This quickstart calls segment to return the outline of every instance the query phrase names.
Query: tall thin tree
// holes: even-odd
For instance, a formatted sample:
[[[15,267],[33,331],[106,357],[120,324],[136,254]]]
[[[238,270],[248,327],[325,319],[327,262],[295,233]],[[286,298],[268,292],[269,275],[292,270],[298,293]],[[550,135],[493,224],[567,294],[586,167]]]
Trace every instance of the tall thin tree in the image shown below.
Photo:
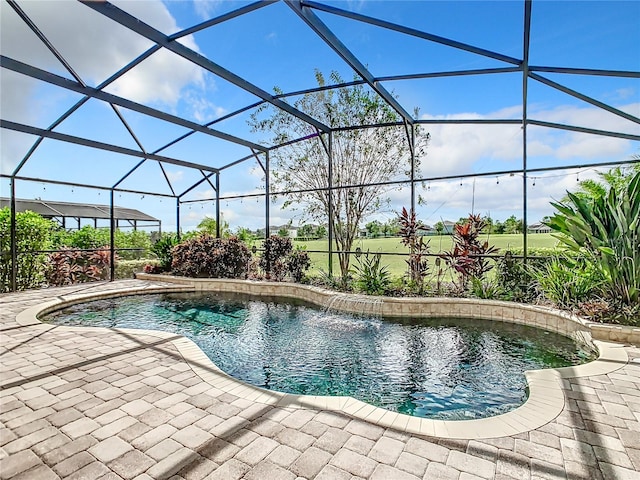
[[[272,176],[273,188],[282,191],[306,190],[304,193],[288,193],[283,208],[298,209],[321,224],[327,222],[331,205],[334,237],[342,278],[347,279],[350,265],[350,251],[363,219],[379,210],[384,204],[389,202],[388,194],[394,187],[383,183],[396,179],[410,179],[411,171],[410,136],[404,126],[387,126],[401,121],[396,112],[373,91],[362,85],[355,85],[309,93],[295,99],[294,106],[332,128],[349,127],[380,125],[374,128],[338,130],[332,134],[332,188],[329,192],[329,168],[328,155],[320,137],[316,136],[306,141],[294,143],[272,151]],[[253,131],[271,134],[271,143],[282,144],[317,133],[314,127],[283,111],[265,104],[251,116],[249,123]],[[428,133],[416,126],[414,176],[419,177],[420,159],[425,155],[429,137]],[[330,79],[333,84],[345,83],[337,72],[331,72]],[[316,81],[321,88],[326,85],[324,75],[316,70]]]

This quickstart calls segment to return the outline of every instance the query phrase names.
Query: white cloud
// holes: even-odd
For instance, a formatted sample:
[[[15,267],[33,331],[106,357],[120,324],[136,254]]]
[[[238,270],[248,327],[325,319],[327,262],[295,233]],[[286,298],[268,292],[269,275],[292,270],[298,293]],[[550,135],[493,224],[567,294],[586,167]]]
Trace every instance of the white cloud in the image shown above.
[[[171,183],[181,181],[184,177],[184,171],[180,170],[176,171],[167,171],[167,176]]]
[[[265,41],[272,43],[275,43],[278,37],[277,32],[271,32],[265,36]]]
[[[431,142],[427,150],[427,155],[422,162],[424,176],[449,175],[485,171],[490,163],[492,170],[518,168],[522,154],[522,131],[520,125],[485,125],[436,124],[423,126],[431,135]],[[632,147],[631,141],[616,138],[564,131],[532,126],[528,130],[528,156],[533,157],[548,157],[559,163],[574,159],[624,159]],[[595,107],[560,106],[552,109],[545,109],[534,105],[529,116],[538,120],[612,131],[627,131],[640,135],[640,126]],[[440,116],[422,115],[420,119],[471,119],[512,118],[520,112],[519,105],[484,115],[469,113]],[[623,111],[635,115],[640,114],[640,102],[617,107]],[[501,166],[495,162],[512,163]]]
[[[530,158],[545,157],[558,166],[574,163],[578,160],[598,161],[603,160],[624,160],[634,149],[632,141],[617,138],[531,126],[528,130],[529,134],[528,143],[528,154]],[[535,119],[563,124],[580,126],[604,130],[625,132],[640,134],[640,126],[604,111],[593,107],[560,106],[553,109],[534,109],[531,115]],[[622,110],[635,115],[640,111],[640,104],[630,104],[618,107]]]
[[[198,123],[206,123],[216,118],[219,118],[227,113],[226,109],[215,104],[207,99],[207,97],[196,91],[190,89],[183,98],[191,111],[191,115]]]
[[[144,104],[163,104],[175,108],[186,86],[192,85],[200,89],[204,87],[204,74],[201,69],[182,58],[166,50],[160,50],[144,61],[139,65],[108,86],[105,90],[116,95]]]
[[[534,105],[530,107],[529,117],[540,120],[603,130],[625,132],[638,135],[640,132],[640,125],[631,122],[621,117],[596,107],[586,106],[561,105],[550,109],[538,107]],[[631,103],[623,105],[616,105],[617,109],[640,118],[640,103]]]
[[[361,12],[363,11],[366,4],[366,0],[347,0],[347,9],[354,12]]]
[[[612,97],[617,100],[627,100],[634,97],[636,94],[635,88],[629,87],[627,88],[621,88],[615,91]]]
[[[446,181],[430,182],[426,188],[419,191],[427,203],[418,207],[419,218],[428,224],[432,224],[442,219],[454,221],[471,213],[473,205],[474,213],[490,216],[501,221],[512,215],[522,219],[523,205],[522,195],[523,189],[523,177],[517,174],[494,177],[480,177]],[[598,177],[595,169],[583,169],[541,173],[529,176],[527,180],[527,197],[528,223],[534,223],[554,212],[550,202],[559,200],[564,197],[567,191],[575,191],[579,186],[579,181]],[[402,205],[398,203],[397,212]]]
[[[599,158],[609,156],[613,158],[619,158],[623,157],[627,149],[625,143],[618,140],[605,137],[599,137],[588,135],[574,134],[569,135],[571,137],[571,142],[560,145],[555,149],[555,155],[560,159],[565,160],[575,158],[582,158],[586,159]]]
[[[37,81],[5,69],[0,69],[0,78],[2,89],[2,95],[0,95],[0,107],[3,119],[9,120],[21,123],[30,124],[36,123],[39,119],[35,112],[41,107],[40,102],[34,98],[30,98],[29,93],[37,87]],[[9,94],[4,92],[12,92]]]
[[[210,189],[196,191],[194,194],[195,199],[201,200],[212,199],[210,198],[215,198],[215,192],[213,189],[209,188]]]
[[[157,0],[146,0],[142,1],[136,0],[112,0],[112,3],[121,9],[134,16],[156,29],[161,31],[166,34],[176,33],[180,30],[174,18],[163,3]]]
[[[204,20],[210,19],[213,15],[219,8],[223,0],[193,0],[193,6],[196,14]]]
[[[35,140],[33,136],[3,129],[0,129],[0,158],[2,158],[0,172],[4,174],[11,174],[13,170],[22,159]],[[10,162],[3,160],[6,159],[13,159],[14,161]],[[3,196],[6,196],[6,192],[3,192]]]
[[[97,85],[150,47],[152,43],[77,2],[20,2],[23,9],[82,79],[89,85]],[[164,105],[174,109],[186,88],[204,89],[205,77],[203,70],[171,52],[160,50],[108,87],[108,92],[142,103]],[[0,3],[0,27],[2,34],[1,51],[4,55],[71,78],[69,74],[5,1]],[[36,102],[45,87],[18,74],[19,81],[13,81],[12,74],[2,71],[2,106],[3,118],[20,118],[23,123],[41,125],[45,119],[55,119],[51,112],[60,114],[69,106],[68,102],[52,105]],[[118,2],[118,6],[137,16],[154,27],[167,34],[180,30],[176,22],[161,0],[150,0],[142,2]],[[14,157],[8,158],[2,155],[3,171],[19,161]],[[198,47],[192,37],[186,36],[179,41],[197,51]],[[24,149],[24,144],[9,148],[3,148],[3,153]]]
[[[470,125],[448,124],[434,124],[423,126],[431,135],[431,141],[427,149],[427,156],[422,162],[423,173],[427,176],[435,176],[471,172],[480,159],[504,161],[513,161],[521,157],[522,147],[521,125]],[[494,114],[484,117],[477,113],[439,116],[422,115],[421,119],[452,119],[467,118],[472,119],[493,118]]]
[[[84,81],[90,84],[98,84],[151,46],[151,42],[77,2],[22,2],[23,9]],[[112,85],[110,91],[119,95],[127,96],[137,101],[154,101],[175,103],[179,97],[180,89],[190,83],[203,84],[203,73],[198,67],[192,66],[185,60],[162,49]],[[63,68],[9,7],[3,1],[2,10],[2,54],[39,66],[64,72]],[[126,2],[117,4],[130,13],[137,16],[147,23],[167,34],[175,32],[180,29],[162,1],[151,0],[143,2]],[[182,43],[197,51],[197,46],[191,36],[180,39]]]

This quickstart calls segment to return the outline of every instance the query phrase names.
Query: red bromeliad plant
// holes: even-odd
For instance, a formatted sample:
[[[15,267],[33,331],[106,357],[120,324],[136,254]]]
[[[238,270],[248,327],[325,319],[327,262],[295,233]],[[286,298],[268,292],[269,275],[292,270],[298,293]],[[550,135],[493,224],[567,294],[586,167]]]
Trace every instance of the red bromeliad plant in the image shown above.
[[[489,245],[488,241],[482,242],[479,238],[483,230],[487,226],[487,222],[478,215],[470,214],[466,222],[462,225],[458,224],[454,226],[453,241],[453,249],[448,252],[444,252],[441,257],[459,276],[459,289],[465,289],[470,279],[475,278],[481,279],[489,271],[493,268],[486,256],[497,253],[498,248],[492,245]]]

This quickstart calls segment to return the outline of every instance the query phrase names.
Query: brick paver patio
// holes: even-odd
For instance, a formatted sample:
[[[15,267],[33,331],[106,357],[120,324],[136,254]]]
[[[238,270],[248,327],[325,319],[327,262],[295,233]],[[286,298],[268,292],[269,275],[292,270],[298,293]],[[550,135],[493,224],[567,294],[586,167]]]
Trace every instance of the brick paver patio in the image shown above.
[[[254,479],[258,480],[331,479],[501,479],[640,479],[640,362],[640,350],[629,345],[626,349],[630,361],[611,374],[564,380],[565,407],[560,415],[541,428],[515,436],[481,440],[450,440],[417,436],[382,427],[335,412],[277,406],[249,401],[218,389],[203,381],[192,369],[169,338],[121,331],[59,327],[49,325],[19,326],[15,316],[24,309],[65,295],[124,289],[145,289],[163,284],[136,280],[122,281],[0,295],[0,372],[1,398],[0,421],[0,478],[20,480],[69,479]]]

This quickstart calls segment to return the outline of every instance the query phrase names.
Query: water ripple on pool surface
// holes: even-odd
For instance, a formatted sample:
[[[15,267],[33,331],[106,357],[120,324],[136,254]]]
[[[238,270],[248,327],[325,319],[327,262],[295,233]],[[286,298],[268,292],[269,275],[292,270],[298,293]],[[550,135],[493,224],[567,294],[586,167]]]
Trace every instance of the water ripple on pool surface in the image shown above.
[[[301,303],[275,299],[262,300],[236,295],[179,293],[175,294],[135,296],[95,301],[73,306],[47,316],[44,320],[61,325],[78,325],[154,329],[181,334],[194,341],[218,367],[236,378],[261,387],[288,393],[319,395],[349,395],[378,406],[416,416],[443,419],[469,419],[486,417],[510,411],[526,401],[525,370],[575,365],[590,360],[592,353],[582,349],[569,338],[531,327],[476,319],[435,319],[425,320],[372,318],[324,311]]]

